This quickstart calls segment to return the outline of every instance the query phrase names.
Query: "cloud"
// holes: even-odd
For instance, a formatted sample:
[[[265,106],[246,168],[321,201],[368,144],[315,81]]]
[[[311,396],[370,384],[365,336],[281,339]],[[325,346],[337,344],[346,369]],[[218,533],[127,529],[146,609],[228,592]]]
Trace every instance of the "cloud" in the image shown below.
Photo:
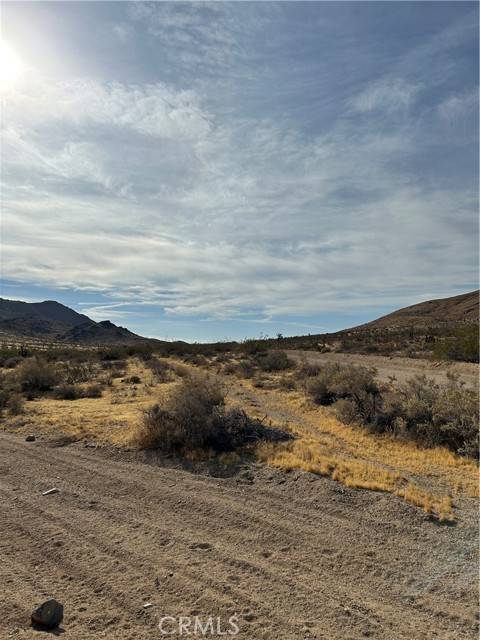
[[[405,69],[369,78],[363,89],[337,102],[339,111],[327,126],[307,127],[300,118],[278,116],[270,102],[255,111],[241,103],[231,108],[216,96],[217,80],[209,84],[208,73],[236,64],[231,76],[243,78],[252,13],[241,7],[244,24],[231,4],[129,4],[137,26],[146,24],[151,35],[179,57],[177,69],[188,68],[190,54],[207,66],[199,74],[205,82],[137,83],[104,81],[98,76],[63,80],[31,77],[10,94],[4,110],[3,155],[3,278],[99,292],[109,300],[88,309],[95,318],[129,317],[133,307],[153,307],[173,318],[234,318],[248,321],[296,315],[305,317],[333,311],[348,311],[369,305],[410,302],[412,293],[448,293],[476,280],[476,192],[473,184],[446,185],[441,171],[426,181],[425,173],[435,167],[439,144],[449,140],[442,121],[471,116],[472,95],[461,91],[435,94],[427,106],[421,101],[428,89],[424,78],[414,81]],[[307,114],[317,117],[315,104]]]
[[[97,125],[129,130],[148,136],[171,139],[191,139],[206,135],[211,127],[209,114],[201,110],[195,91],[177,91],[162,83],[158,83],[140,86],[128,85],[118,82],[103,82],[90,78],[80,78],[63,81],[48,80],[31,75],[24,79],[24,92],[13,92],[6,103],[4,117],[6,122],[25,127],[40,126],[55,123],[76,126],[88,126]]]
[[[390,112],[408,108],[416,99],[421,88],[421,84],[414,84],[400,78],[387,78],[377,82],[373,83],[353,98],[350,103],[353,109],[360,112],[369,112],[379,110]]]
[[[464,93],[450,96],[438,105],[438,112],[441,118],[452,124],[463,120],[474,113],[478,104],[478,94],[471,92]]]

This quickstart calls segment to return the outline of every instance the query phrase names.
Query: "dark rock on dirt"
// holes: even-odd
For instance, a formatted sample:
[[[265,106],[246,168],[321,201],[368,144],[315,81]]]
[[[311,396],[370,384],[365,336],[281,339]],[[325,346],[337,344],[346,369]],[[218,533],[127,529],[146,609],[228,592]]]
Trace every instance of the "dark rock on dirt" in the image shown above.
[[[57,628],[63,620],[63,605],[55,600],[52,599],[45,602],[41,605],[33,612],[31,617],[32,625],[37,626],[42,629],[51,630]]]

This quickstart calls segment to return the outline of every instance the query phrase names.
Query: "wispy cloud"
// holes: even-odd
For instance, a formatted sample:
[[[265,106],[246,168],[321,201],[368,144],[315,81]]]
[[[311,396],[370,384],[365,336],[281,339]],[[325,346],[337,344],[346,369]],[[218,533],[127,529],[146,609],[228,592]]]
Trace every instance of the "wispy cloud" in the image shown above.
[[[354,109],[361,112],[368,112],[378,110],[383,110],[390,112],[408,108],[413,102],[417,96],[421,88],[420,84],[412,84],[400,78],[388,78],[369,86],[351,100],[351,104]]]

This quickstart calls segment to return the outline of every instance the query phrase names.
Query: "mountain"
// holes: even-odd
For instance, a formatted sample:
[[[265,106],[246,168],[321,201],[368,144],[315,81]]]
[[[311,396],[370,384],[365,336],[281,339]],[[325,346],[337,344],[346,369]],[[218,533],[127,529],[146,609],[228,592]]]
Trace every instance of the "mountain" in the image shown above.
[[[439,327],[447,325],[479,324],[479,310],[480,290],[452,297],[431,300],[403,308],[370,322],[351,329],[350,331],[384,329],[397,329],[407,327],[419,328],[424,327]]]
[[[29,303],[4,299],[0,299],[0,333],[26,338],[38,338],[60,342],[80,344],[125,344],[144,339],[125,328],[117,326],[109,321],[95,322],[87,316],[55,301],[46,301],[38,303]]]
[[[75,326],[64,334],[63,339],[66,341],[76,343],[102,344],[111,343],[130,343],[138,340],[142,338],[123,327],[118,326],[108,321],[102,321],[95,324],[92,321]]]

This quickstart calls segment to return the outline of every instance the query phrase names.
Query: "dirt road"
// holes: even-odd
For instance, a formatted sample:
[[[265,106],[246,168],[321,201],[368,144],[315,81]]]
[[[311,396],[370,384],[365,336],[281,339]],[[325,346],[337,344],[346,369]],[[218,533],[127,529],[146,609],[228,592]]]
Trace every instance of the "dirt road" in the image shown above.
[[[390,376],[394,376],[398,382],[402,383],[416,375],[425,375],[439,383],[447,382],[447,372],[456,373],[469,386],[477,386],[479,379],[479,366],[473,363],[453,362],[438,362],[427,360],[398,357],[340,353],[321,353],[313,351],[299,351],[292,350],[286,352],[296,362],[303,360],[314,363],[336,362],[342,364],[352,364],[373,367],[377,369],[379,379],[387,381]]]
[[[136,454],[109,449],[89,449],[78,443],[57,448],[46,442],[26,443],[19,435],[0,433],[0,485],[2,493],[0,527],[1,638],[40,638],[46,635],[28,628],[31,608],[52,596],[65,604],[64,637],[74,640],[101,638],[138,640],[180,636],[174,617],[197,616],[205,623],[209,616],[220,617],[221,631],[234,630],[227,620],[238,613],[239,639],[381,639],[476,638],[475,623],[476,597],[476,529],[474,508],[453,527],[429,521],[423,513],[390,495],[348,489],[328,479],[302,473],[286,473],[255,465],[230,478],[215,478],[145,463]],[[163,629],[172,634],[165,637],[157,626],[161,617],[170,615]],[[59,493],[43,497],[41,491],[58,486]]]

